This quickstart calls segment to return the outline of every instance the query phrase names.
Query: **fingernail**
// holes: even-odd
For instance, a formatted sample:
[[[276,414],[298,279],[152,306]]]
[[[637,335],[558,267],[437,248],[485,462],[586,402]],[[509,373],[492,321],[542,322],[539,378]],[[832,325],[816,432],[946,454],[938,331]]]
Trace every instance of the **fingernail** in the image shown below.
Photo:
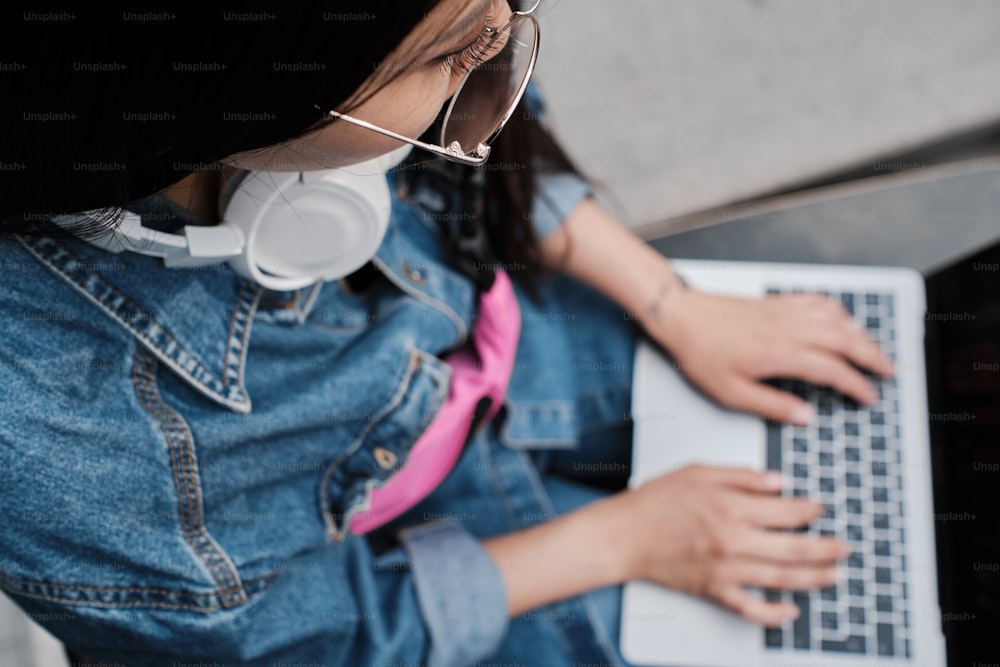
[[[804,426],[810,424],[815,417],[815,412],[811,405],[806,403],[802,403],[793,408],[788,418],[791,423]]]
[[[778,489],[782,488],[784,484],[783,478],[780,472],[776,471],[769,471],[764,476],[763,482],[766,487]]]

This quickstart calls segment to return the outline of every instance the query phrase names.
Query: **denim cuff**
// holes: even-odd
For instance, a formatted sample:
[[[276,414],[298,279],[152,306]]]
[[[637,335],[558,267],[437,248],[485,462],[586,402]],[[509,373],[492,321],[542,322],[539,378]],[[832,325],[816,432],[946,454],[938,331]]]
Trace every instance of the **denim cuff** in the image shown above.
[[[497,650],[507,631],[507,602],[503,579],[496,564],[475,538],[457,523],[448,521],[423,525],[401,531],[399,536],[408,552],[420,606],[431,637],[431,647],[427,667],[464,667],[486,658]]]
[[[544,172],[539,175],[537,183],[537,193],[532,206],[533,227],[540,242],[560,226],[582,200],[592,194],[586,182],[571,172]]]

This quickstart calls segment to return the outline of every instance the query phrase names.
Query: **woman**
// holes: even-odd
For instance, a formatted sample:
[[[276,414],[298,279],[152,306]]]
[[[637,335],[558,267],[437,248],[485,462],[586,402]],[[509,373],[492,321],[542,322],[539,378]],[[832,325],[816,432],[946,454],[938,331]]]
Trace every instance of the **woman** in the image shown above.
[[[806,499],[779,499],[780,479],[753,471],[691,466],[626,492],[631,346],[640,330],[671,352],[692,381],[726,405],[796,422],[811,418],[805,405],[758,382],[780,374],[832,385],[864,402],[872,391],[853,365],[889,374],[891,367],[839,307],[813,296],[738,301],[686,289],[663,258],[623,230],[596,205],[528,106],[514,115],[484,168],[444,167],[428,150],[458,162],[481,163],[495,124],[525,85],[531,60],[508,49],[534,46],[534,24],[499,1],[430,0],[411,3],[369,2],[193,17],[123,11],[84,16],[24,15],[6,23],[35,46],[5,84],[14,107],[5,130],[2,243],[0,451],[6,518],[0,537],[3,591],[85,660],[134,665],[196,664],[467,665],[478,661],[545,666],[616,662],[619,584],[641,578],[717,601],[762,624],[779,624],[795,610],[751,597],[743,586],[814,588],[831,581],[843,544],[770,529],[801,527],[821,511]],[[132,220],[167,233],[218,230],[249,171],[343,173],[398,149],[404,141],[421,145],[390,178],[396,201],[379,250],[341,280],[314,280],[300,287],[266,286],[283,265],[255,281],[233,264],[207,262],[181,271],[139,251],[108,252],[106,230]],[[382,493],[432,467],[443,479],[406,503]],[[479,386],[488,365],[508,385],[498,401]],[[465,424],[458,450],[423,435]],[[471,71],[461,105],[437,116]],[[419,452],[434,464],[453,454],[449,466],[414,467]],[[476,408],[440,416],[471,395]]]

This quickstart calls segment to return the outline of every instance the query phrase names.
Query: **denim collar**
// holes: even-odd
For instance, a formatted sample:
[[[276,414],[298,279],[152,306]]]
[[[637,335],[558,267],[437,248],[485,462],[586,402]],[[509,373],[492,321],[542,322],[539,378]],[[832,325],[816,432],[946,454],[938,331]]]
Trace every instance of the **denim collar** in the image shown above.
[[[116,322],[189,385],[218,404],[239,413],[251,413],[251,402],[243,381],[250,331],[258,306],[265,295],[287,303],[298,311],[297,303],[312,303],[315,285],[293,292],[273,292],[237,275],[226,263],[192,270],[166,269],[158,258],[128,252],[114,254],[76,238],[17,237],[32,254]],[[449,347],[465,343],[475,310],[477,291],[461,274],[446,268],[435,234],[412,215],[412,209],[394,207],[393,217],[373,263],[392,284],[438,314],[451,332],[445,336]],[[158,194],[128,207],[141,214],[145,223],[167,232],[184,226],[209,224]],[[300,322],[308,313],[297,312]]]
[[[150,350],[159,360],[201,393],[219,404],[239,413],[250,413],[252,404],[242,382],[250,326],[263,289],[250,281],[237,277],[225,264],[194,270],[166,270],[159,259],[133,253],[113,254],[78,239],[19,236],[18,240],[37,258]],[[172,231],[186,224],[207,224],[159,194],[138,202],[135,210],[150,220],[149,226]],[[230,274],[229,279],[221,279],[220,272]]]

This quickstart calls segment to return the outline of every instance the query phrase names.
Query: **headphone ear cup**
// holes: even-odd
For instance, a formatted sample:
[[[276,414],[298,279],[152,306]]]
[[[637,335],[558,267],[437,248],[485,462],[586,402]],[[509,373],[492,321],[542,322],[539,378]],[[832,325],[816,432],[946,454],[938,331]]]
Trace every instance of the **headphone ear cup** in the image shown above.
[[[225,204],[222,224],[238,227],[246,240],[244,255],[229,261],[235,270],[267,287],[278,289],[292,289],[319,281],[335,280],[354,272],[374,256],[387,229],[391,208],[391,200],[385,173],[358,174],[349,172],[349,168],[303,173],[251,172],[244,177]]]

